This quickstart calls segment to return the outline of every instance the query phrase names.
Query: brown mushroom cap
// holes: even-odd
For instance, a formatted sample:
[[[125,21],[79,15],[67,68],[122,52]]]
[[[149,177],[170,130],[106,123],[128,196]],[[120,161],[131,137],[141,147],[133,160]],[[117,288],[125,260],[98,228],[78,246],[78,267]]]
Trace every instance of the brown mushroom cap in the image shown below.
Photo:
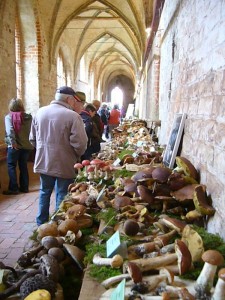
[[[164,224],[171,229],[175,229],[180,235],[187,224],[178,219],[167,217],[169,216],[164,216],[162,219],[163,224]]]
[[[144,169],[137,172],[130,178],[136,182],[141,179],[152,178],[152,173],[154,169],[154,167],[151,167]]]
[[[152,174],[152,178],[156,180],[161,183],[163,183],[167,182],[168,179],[172,172],[172,170],[168,168],[164,167],[157,167],[153,170]]]
[[[178,240],[178,238],[175,242],[175,251],[178,257],[178,264],[179,274],[182,275],[184,274],[191,268],[192,264],[192,257],[190,252],[188,248],[185,243],[181,240]]]
[[[60,262],[64,260],[65,256],[65,254],[63,250],[61,249],[63,248],[53,247],[49,249],[48,254],[51,255],[56,258],[58,262]]]
[[[203,261],[208,263],[212,265],[219,266],[223,264],[224,263],[224,259],[222,255],[219,251],[215,250],[209,250],[205,251],[202,255],[202,259]]]
[[[140,228],[139,229],[139,225],[135,220],[129,219],[125,221],[124,226],[124,230],[125,234],[129,236],[133,236],[137,234]]]
[[[224,281],[225,281],[225,268],[221,268],[223,269],[220,269],[218,273],[218,277]]]
[[[74,219],[79,216],[82,216],[86,211],[86,207],[84,205],[80,204],[76,204],[74,205],[67,210],[66,214],[66,218],[70,219]]]
[[[40,238],[40,239],[44,237],[45,236],[58,236],[58,231],[56,223],[50,223],[52,224],[46,223],[44,224],[43,224],[39,226],[37,232],[38,230],[38,238]]]
[[[58,225],[58,230],[61,236],[62,234],[62,236],[66,235],[67,231],[69,231],[69,230],[75,233],[76,235],[77,231],[78,233],[79,227],[76,221],[72,219],[67,219],[63,221]]]
[[[127,268],[128,272],[134,283],[137,283],[142,282],[142,273],[140,269],[136,264],[132,262],[128,262],[127,264]]]
[[[196,180],[198,180],[198,173],[196,169],[193,165],[187,158],[183,157],[181,157],[177,156],[176,159],[176,163],[178,166],[178,167],[182,168],[183,172],[184,170],[185,175],[189,176],[195,179]]]
[[[131,197],[125,196],[116,195],[113,201],[113,207],[114,205],[115,209],[119,209],[126,206],[131,205],[133,205],[134,204],[132,200],[129,198]]]
[[[50,236],[46,236],[42,238],[41,242],[42,246],[44,246],[45,249],[49,250],[51,248],[55,247],[59,247],[59,243],[56,237]]]
[[[78,266],[82,271],[84,267],[83,261],[85,256],[85,252],[80,249],[77,247],[73,245],[68,244],[64,244],[63,246],[66,251],[70,256],[73,260]]]

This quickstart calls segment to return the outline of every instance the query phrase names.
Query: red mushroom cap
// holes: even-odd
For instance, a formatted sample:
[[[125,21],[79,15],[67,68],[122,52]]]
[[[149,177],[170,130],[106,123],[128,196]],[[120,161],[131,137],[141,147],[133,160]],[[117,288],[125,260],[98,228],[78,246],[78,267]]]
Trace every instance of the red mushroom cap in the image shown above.
[[[90,165],[90,161],[88,160],[83,160],[82,163],[83,166],[87,166]]]
[[[95,168],[93,167],[95,166],[91,166],[91,165],[87,167],[87,172],[93,172]]]
[[[83,165],[80,163],[76,163],[74,166],[75,169],[78,169],[83,168]]]
[[[93,165],[97,165],[102,164],[102,160],[98,159],[95,159],[91,160],[90,164]]]

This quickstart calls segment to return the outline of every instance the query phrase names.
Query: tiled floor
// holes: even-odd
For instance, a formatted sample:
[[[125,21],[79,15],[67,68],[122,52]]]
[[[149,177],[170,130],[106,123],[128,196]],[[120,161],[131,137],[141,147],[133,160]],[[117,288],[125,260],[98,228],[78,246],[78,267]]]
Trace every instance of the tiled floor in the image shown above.
[[[8,181],[8,177],[7,173],[6,166],[1,166],[1,178],[0,203],[0,260],[6,265],[11,266],[15,266],[18,259],[24,250],[24,248],[29,242],[29,238],[32,234],[34,229],[37,228],[35,221],[35,217],[37,212],[38,206],[39,184],[39,175],[33,173],[33,163],[29,162],[30,186],[30,192],[26,194],[22,194],[11,196],[7,196],[2,194],[3,190],[7,189]]]

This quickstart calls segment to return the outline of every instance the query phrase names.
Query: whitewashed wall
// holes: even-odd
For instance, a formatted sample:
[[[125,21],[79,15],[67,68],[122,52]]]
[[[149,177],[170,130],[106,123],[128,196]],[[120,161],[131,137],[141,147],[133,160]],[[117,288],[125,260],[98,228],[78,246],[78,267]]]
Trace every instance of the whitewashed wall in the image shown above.
[[[159,118],[162,122],[159,143],[166,144],[175,113],[187,113],[182,151],[182,155],[188,158],[200,172],[201,182],[207,186],[207,192],[212,199],[216,213],[208,222],[208,231],[218,233],[225,239],[225,232],[223,228],[225,217],[225,0],[179,0],[175,1],[166,0],[163,9],[159,29],[162,33],[161,44],[160,79]]]

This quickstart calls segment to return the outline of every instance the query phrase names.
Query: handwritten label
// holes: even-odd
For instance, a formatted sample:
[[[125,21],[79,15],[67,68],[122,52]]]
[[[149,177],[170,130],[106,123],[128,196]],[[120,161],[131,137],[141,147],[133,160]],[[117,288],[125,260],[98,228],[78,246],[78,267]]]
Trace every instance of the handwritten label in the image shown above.
[[[118,166],[119,165],[121,161],[120,158],[118,158],[114,161],[113,166]]]
[[[96,202],[100,202],[104,197],[105,191],[106,186],[105,185],[99,193],[97,197]]]
[[[110,297],[110,300],[124,300],[125,298],[125,284],[126,282],[124,278],[118,285],[114,291],[112,293]]]
[[[107,240],[106,245],[107,257],[111,257],[120,246],[121,245],[119,231],[117,231]]]
[[[139,147],[143,145],[143,141],[138,141],[136,145]]]

